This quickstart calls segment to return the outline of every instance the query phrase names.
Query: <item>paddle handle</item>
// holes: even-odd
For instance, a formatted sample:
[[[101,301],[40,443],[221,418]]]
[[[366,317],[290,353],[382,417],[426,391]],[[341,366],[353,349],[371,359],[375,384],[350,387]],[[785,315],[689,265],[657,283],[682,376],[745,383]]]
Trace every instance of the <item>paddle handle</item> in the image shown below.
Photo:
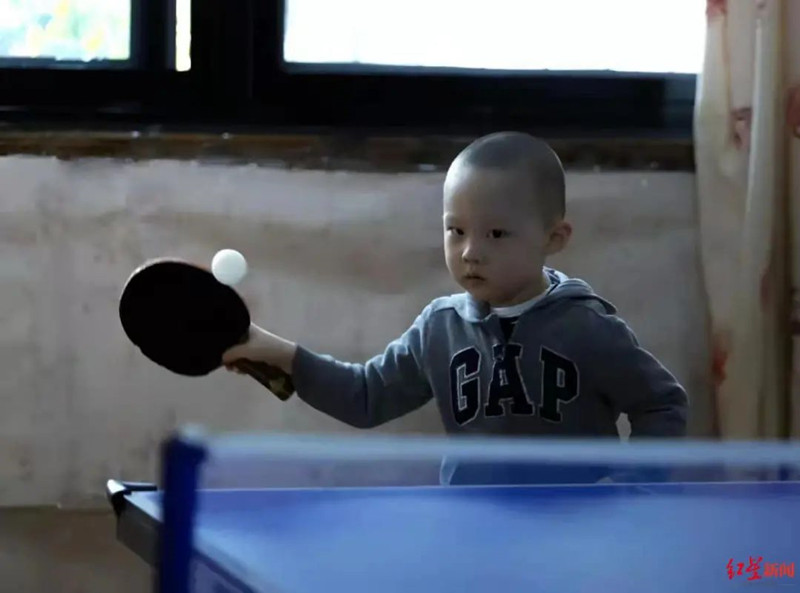
[[[235,365],[244,372],[252,377],[276,396],[283,401],[287,400],[295,393],[295,388],[291,376],[278,368],[263,362],[257,362],[243,359],[236,361]]]

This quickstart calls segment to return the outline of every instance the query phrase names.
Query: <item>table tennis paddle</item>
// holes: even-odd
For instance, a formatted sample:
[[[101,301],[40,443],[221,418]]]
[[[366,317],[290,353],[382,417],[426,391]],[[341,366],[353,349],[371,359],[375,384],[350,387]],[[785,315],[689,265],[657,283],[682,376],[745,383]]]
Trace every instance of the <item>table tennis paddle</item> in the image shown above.
[[[209,270],[182,260],[161,258],[147,262],[135,270],[126,282],[119,303],[119,315],[124,330],[130,340],[153,362],[177,374],[188,376],[204,376],[222,366],[222,354],[231,347],[247,340],[251,321],[249,310],[241,297],[233,288],[219,282]],[[237,368],[252,377],[282,400],[287,400],[294,392],[293,380],[287,373],[266,363],[242,360],[235,363]]]

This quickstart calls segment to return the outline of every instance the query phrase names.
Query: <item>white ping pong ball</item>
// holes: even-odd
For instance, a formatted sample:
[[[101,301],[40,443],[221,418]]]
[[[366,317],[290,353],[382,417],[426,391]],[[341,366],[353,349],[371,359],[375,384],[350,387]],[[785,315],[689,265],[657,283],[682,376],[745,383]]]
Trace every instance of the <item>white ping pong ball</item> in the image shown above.
[[[248,267],[247,263],[243,255],[237,251],[232,249],[224,249],[217,252],[212,260],[211,269],[213,275],[220,283],[231,286],[240,282],[246,276]]]

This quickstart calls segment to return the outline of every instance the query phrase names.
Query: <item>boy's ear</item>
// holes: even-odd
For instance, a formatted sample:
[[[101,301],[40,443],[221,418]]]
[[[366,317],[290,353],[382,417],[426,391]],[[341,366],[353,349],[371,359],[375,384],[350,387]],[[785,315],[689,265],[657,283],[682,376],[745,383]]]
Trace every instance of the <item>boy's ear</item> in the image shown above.
[[[563,250],[567,245],[570,239],[572,232],[572,228],[571,224],[564,220],[559,220],[550,230],[548,242],[546,246],[546,254],[549,256],[557,253]]]

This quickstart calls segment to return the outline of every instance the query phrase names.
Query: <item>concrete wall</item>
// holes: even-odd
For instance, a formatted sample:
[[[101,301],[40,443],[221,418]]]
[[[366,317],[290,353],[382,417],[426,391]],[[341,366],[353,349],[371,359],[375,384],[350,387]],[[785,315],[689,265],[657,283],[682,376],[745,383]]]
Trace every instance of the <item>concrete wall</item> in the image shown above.
[[[115,528],[113,517],[104,511],[61,511],[53,509],[0,509],[0,593],[146,593],[150,591],[151,570],[133,554],[121,545],[113,541]]]
[[[218,248],[234,247],[248,256],[252,273],[241,288],[259,323],[321,351],[359,362],[374,354],[406,327],[431,298],[454,290],[441,256],[440,203],[442,173],[384,174],[314,172],[162,161],[136,163],[96,160],[66,162],[51,159],[11,157],[0,159],[0,287],[0,452],[0,506],[29,505],[103,506],[102,493],[106,478],[149,479],[155,475],[159,439],[177,423],[198,422],[223,430],[343,431],[348,429],[295,399],[283,405],[247,378],[219,372],[201,380],[176,377],[149,362],[125,340],[115,311],[121,286],[131,270],[147,258],[172,254],[207,263]],[[646,347],[658,355],[686,385],[694,401],[693,433],[707,431],[705,312],[697,267],[693,177],[689,173],[635,173],[572,173],[568,180],[570,216],[575,226],[574,243],[553,263],[569,274],[581,276],[619,307]],[[0,590],[40,591],[37,566],[62,553],[52,542],[54,518],[40,524],[13,511],[0,512],[0,567],[17,575],[8,582],[34,584]],[[112,566],[126,572],[132,563],[114,548],[87,561],[84,590],[127,590]],[[380,429],[395,432],[438,432],[435,407],[430,406]],[[87,542],[114,538],[110,524],[89,514],[64,517]],[[335,471],[310,468],[281,477],[295,483],[341,482]],[[27,563],[14,563],[9,538],[31,558]],[[62,577],[77,570],[64,560]],[[389,479],[413,479],[401,473]]]

